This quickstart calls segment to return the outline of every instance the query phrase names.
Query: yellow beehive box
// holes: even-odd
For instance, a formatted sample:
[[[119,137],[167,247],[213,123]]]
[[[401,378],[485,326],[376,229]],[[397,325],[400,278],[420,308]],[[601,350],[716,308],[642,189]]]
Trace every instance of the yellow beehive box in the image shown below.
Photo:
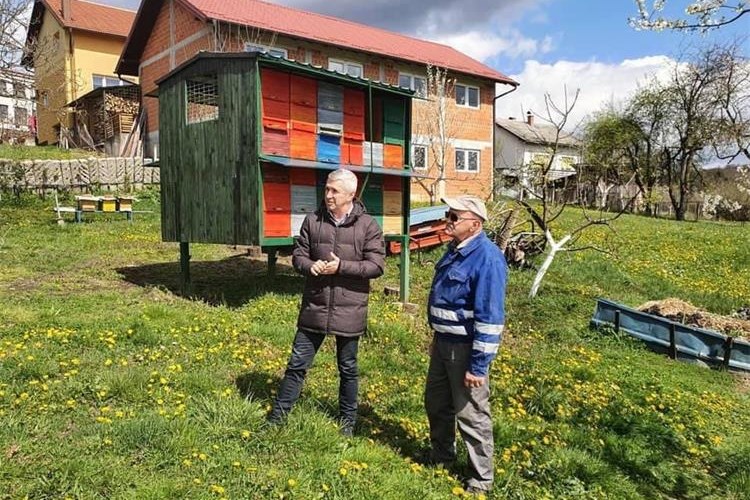
[[[134,198],[130,196],[121,196],[117,198],[118,210],[122,212],[132,212],[133,208],[132,207],[133,200]]]
[[[399,215],[383,215],[383,233],[389,235],[398,234],[402,234],[402,217]]]
[[[402,195],[400,191],[384,191],[383,198],[383,213],[386,215],[401,215],[402,211]]]
[[[93,212],[97,210],[97,206],[99,198],[94,196],[76,196],[77,208],[80,211],[89,212]]]
[[[116,197],[105,196],[100,199],[100,206],[101,211],[106,212],[115,212],[117,208],[116,205]]]

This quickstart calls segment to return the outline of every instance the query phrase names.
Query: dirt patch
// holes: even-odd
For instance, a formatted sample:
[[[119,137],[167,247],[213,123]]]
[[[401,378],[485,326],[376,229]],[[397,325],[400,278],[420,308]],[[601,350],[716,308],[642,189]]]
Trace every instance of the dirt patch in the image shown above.
[[[750,337],[750,320],[744,319],[740,317],[717,315],[696,307],[689,303],[675,298],[668,298],[663,300],[647,302],[637,307],[638,310],[650,314],[663,317],[679,323],[720,332],[724,334],[742,338],[746,340]]]

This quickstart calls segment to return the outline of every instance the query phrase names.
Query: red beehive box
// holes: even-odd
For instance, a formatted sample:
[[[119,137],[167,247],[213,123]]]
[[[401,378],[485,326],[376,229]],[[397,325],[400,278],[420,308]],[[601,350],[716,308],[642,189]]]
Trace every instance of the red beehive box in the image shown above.
[[[292,74],[290,82],[291,88],[290,94],[292,103],[299,106],[317,108],[317,96],[318,94],[317,81],[313,79]]]
[[[342,145],[341,156],[342,163],[352,165],[363,165],[363,145],[362,140],[352,139],[349,135],[345,133]]]
[[[364,107],[365,99],[364,92],[361,90],[348,88],[344,88],[344,113],[347,114],[360,116],[364,116]]]
[[[262,177],[263,183],[289,184],[290,176],[290,169],[269,163],[262,163]]]
[[[289,73],[266,68],[261,68],[261,89],[263,98],[279,101],[289,102],[290,94],[290,77]]]
[[[365,125],[363,116],[357,115],[344,114],[343,126],[343,130],[345,134],[349,134],[354,138],[356,138],[362,142],[365,138]]]
[[[291,168],[291,184],[296,185],[315,186],[317,179],[316,171],[314,169],[302,168]]]
[[[402,186],[402,179],[400,176],[388,175],[383,176],[383,189],[387,191],[396,191],[401,192]]]
[[[263,126],[262,141],[262,153],[267,154],[285,156],[289,156],[289,140],[288,121],[266,117],[262,119]]]
[[[265,237],[289,237],[291,234],[291,192],[289,183],[280,183],[264,182],[263,187],[263,199],[264,217],[263,221]]]

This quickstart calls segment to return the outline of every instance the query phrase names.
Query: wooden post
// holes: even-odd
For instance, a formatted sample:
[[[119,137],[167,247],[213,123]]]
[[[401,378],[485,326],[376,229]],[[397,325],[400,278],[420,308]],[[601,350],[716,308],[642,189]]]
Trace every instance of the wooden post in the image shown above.
[[[728,336],[724,343],[724,356],[722,366],[723,370],[728,370],[730,365],[729,366],[731,352],[733,344],[734,337]]]
[[[181,291],[183,296],[189,295],[191,291],[190,267],[189,263],[190,259],[189,248],[189,242],[180,241],[180,265],[182,281],[181,284]]]
[[[620,315],[620,310],[615,310],[614,323],[615,332],[619,333],[620,329],[620,320],[621,322]]]
[[[268,250],[268,265],[267,272],[268,276],[275,276],[277,257],[277,249],[274,247],[270,247]]]
[[[400,294],[401,302],[405,303],[409,302],[409,269],[410,267],[409,234],[404,234],[400,236],[401,251],[400,254]]]
[[[669,328],[669,336],[670,342],[669,351],[669,355],[671,359],[677,359],[676,333],[676,327],[674,324],[670,324]]]

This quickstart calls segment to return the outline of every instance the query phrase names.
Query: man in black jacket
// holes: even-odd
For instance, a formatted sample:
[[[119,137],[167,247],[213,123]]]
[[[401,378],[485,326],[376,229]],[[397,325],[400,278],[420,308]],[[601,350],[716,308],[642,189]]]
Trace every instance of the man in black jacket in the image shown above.
[[[333,335],[336,339],[338,371],[340,376],[339,399],[339,413],[341,434],[352,436],[357,416],[358,371],[357,364],[358,339],[366,330],[370,280],[381,276],[384,271],[384,243],[382,231],[376,221],[366,213],[364,207],[355,197],[357,178],[351,171],[340,169],[329,174],[325,189],[325,206],[304,219],[293,255],[293,267],[306,277],[295,337],[290,358],[268,421],[272,423],[281,423],[299,397],[306,374],[326,335]]]

